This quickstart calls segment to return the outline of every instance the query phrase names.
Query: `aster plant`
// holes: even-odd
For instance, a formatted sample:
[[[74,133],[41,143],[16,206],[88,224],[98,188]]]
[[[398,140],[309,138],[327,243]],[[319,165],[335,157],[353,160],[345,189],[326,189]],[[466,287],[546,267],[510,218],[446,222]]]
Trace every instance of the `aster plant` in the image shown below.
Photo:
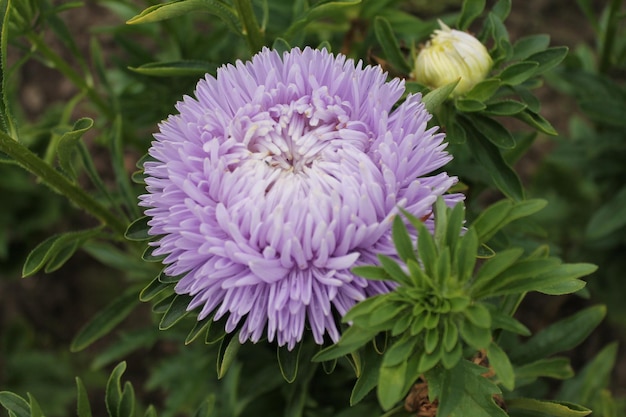
[[[88,49],[74,38],[71,12],[84,6],[79,2],[2,0],[0,161],[10,174],[20,166],[54,191],[47,207],[65,221],[23,258],[22,277],[72,270],[70,260],[79,249],[95,261],[102,288],[90,289],[105,306],[77,332],[70,345],[79,367],[89,361],[105,391],[104,408],[110,417],[155,416],[157,407],[142,405],[147,395],[121,379],[128,365],[133,380],[147,373],[144,390],[158,392],[163,415],[225,416],[270,415],[329,417],[372,416],[583,416],[592,413],[588,407],[561,400],[600,390],[589,367],[576,379],[569,359],[561,354],[579,345],[605,317],[604,306],[590,306],[533,333],[518,309],[530,291],[553,296],[586,292],[584,277],[596,271],[591,263],[564,263],[531,219],[547,202],[528,198],[513,166],[539,134],[555,135],[533,93],[543,74],[561,62],[568,50],[549,46],[549,37],[537,34],[511,42],[505,24],[512,1],[498,0],[487,10],[485,0],[465,0],[457,13],[420,19],[425,11],[409,1],[180,0],[138,3],[121,0],[97,2],[126,23],[96,30]],[[74,87],[73,95],[36,123],[25,118],[9,80],[33,57],[51,67]],[[0,404],[13,416],[43,416],[36,396],[9,385],[0,395]],[[20,362],[25,340],[0,344],[18,374],[39,375],[45,370]],[[90,395],[77,377],[78,417],[91,417]],[[612,368],[609,348],[587,365],[595,370]],[[29,215],[11,200],[5,217],[16,224]],[[511,117],[526,123],[527,131],[510,131],[502,120]],[[553,397],[544,388],[566,379],[572,381]],[[36,193],[36,185],[20,185],[22,194]],[[54,394],[56,411],[68,407]],[[137,161],[137,171],[129,172],[129,160]]]

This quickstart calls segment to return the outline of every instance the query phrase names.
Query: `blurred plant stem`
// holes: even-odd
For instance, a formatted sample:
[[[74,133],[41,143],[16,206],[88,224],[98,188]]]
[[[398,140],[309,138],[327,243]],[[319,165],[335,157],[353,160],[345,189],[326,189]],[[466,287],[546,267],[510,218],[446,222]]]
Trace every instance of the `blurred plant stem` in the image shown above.
[[[259,26],[253,10],[252,4],[250,0],[235,0],[234,2],[240,19],[243,26],[243,32],[246,38],[251,54],[254,54],[261,50],[265,43],[264,40],[264,35]]]
[[[22,144],[9,136],[5,132],[0,132],[0,151],[4,152],[21,166],[36,176],[48,186],[63,195],[76,205],[94,216],[120,236],[124,235],[126,228],[126,224],[121,220],[110,210],[101,204],[83,190],[71,182],[69,180]]]

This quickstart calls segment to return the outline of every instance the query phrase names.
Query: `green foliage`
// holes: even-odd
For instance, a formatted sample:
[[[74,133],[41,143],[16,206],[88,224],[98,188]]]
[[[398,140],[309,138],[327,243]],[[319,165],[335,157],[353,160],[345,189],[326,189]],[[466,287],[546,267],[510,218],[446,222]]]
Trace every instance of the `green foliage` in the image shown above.
[[[426,384],[426,403],[438,407],[439,416],[546,416],[623,415],[623,404],[610,393],[610,373],[616,362],[616,344],[608,345],[575,376],[570,360],[562,354],[583,342],[607,314],[605,306],[586,307],[532,334],[517,311],[527,292],[561,295],[586,291],[584,277],[594,272],[591,287],[609,296],[609,316],[626,317],[621,300],[626,196],[623,161],[626,94],[621,76],[626,60],[620,1],[612,0],[599,17],[590,0],[577,0],[597,36],[597,50],[550,47],[549,35],[527,35],[511,43],[506,22],[512,1],[466,0],[447,13],[430,14],[438,5],[396,0],[212,0],[61,2],[49,0],[0,0],[0,192],[6,195],[0,215],[0,293],[7,294],[6,317],[19,319],[34,342],[26,345],[3,320],[0,326],[2,359],[0,404],[13,416],[66,415],[71,392],[61,382],[77,368],[93,368],[84,381],[76,377],[76,415],[88,417],[105,408],[109,417],[194,415],[199,417],[258,415],[329,417],[379,416],[381,406],[387,416],[408,414],[401,402],[412,395],[415,384]],[[154,255],[147,219],[137,205],[137,195],[144,193],[143,156],[133,174],[129,161],[146,153],[151,133],[204,74],[215,74],[219,66],[249,57],[265,46],[281,51],[308,46],[323,48],[369,64],[380,64],[384,70],[405,80],[406,93],[422,93],[425,108],[434,114],[429,126],[441,126],[454,159],[445,169],[460,178],[468,212],[462,204],[447,209],[441,200],[434,205],[435,223],[426,225],[406,212],[396,215],[391,226],[397,256],[379,256],[377,264],[353,269],[364,279],[394,282],[395,291],[363,300],[342,318],[342,337],[336,344],[320,348],[307,336],[291,351],[263,340],[253,346],[239,343],[237,331],[226,333],[226,320],[209,316],[200,321],[187,309],[191,297],[175,294],[174,287],[182,277],[163,273],[164,256]],[[416,53],[437,26],[437,17],[460,30],[471,31],[489,47],[494,64],[487,78],[459,97],[450,97],[457,82],[435,89],[416,83],[412,74]],[[533,92],[545,79],[576,100],[584,118],[571,118],[571,141],[557,139],[558,148],[542,166],[535,186],[527,190],[514,167],[538,136],[558,134],[541,113],[541,102]],[[13,300],[24,295],[22,286],[38,286],[53,272],[66,281],[82,328],[67,324],[73,335],[58,335],[58,340],[28,313],[40,300]],[[22,79],[34,65],[43,64],[71,86],[69,96],[33,115],[23,106]],[[97,24],[78,34],[72,13],[94,7],[107,11],[106,25]],[[84,293],[94,293],[103,308],[90,319],[82,318]],[[102,278],[94,288],[74,288],[72,278],[89,274]],[[553,399],[541,390],[546,378],[565,381]],[[93,388],[105,390],[104,402],[92,412]],[[68,269],[68,261],[80,250],[90,257],[79,265]],[[123,378],[129,362],[129,379],[147,381],[137,389]],[[142,405],[146,396],[163,398],[158,407]],[[101,368],[122,361],[106,379]],[[523,123],[525,131],[512,130],[509,118]],[[543,236],[531,216],[547,229]],[[37,277],[21,285],[19,263],[22,277]],[[486,205],[503,194],[505,199]]]
[[[380,332],[386,332],[391,338],[384,352],[378,376],[377,395],[383,409],[388,410],[404,397],[411,386],[423,373],[430,384],[430,399],[439,398],[441,404],[445,404],[447,415],[457,408],[473,415],[490,415],[495,408],[504,416],[503,411],[490,401],[479,400],[499,393],[496,383],[510,391],[514,389],[516,378],[514,364],[526,364],[575,346],[582,341],[604,316],[605,309],[601,307],[590,308],[553,325],[510,352],[505,352],[493,336],[495,330],[504,326],[510,331],[526,335],[527,330],[512,317],[513,311],[507,311],[505,302],[493,304],[497,297],[523,296],[526,292],[535,291],[559,294],[576,291],[585,285],[579,278],[592,272],[596,267],[586,264],[564,264],[540,250],[523,257],[523,251],[514,249],[497,253],[476,269],[478,248],[512,221],[531,215],[541,209],[546,203],[532,200],[520,202],[505,200],[491,206],[463,233],[464,208],[460,204],[449,210],[440,199],[435,206],[435,229],[432,235],[421,221],[406,213],[407,222],[417,231],[417,243],[399,216],[394,219],[393,238],[402,266],[390,258],[379,255],[380,266],[354,267],[353,272],[368,279],[395,281],[399,286],[391,293],[370,298],[356,305],[344,316],[343,321],[352,324],[337,344],[323,349],[313,359],[317,361],[325,361],[341,357],[364,346]],[[492,381],[482,378],[480,383],[458,383],[476,372],[465,373],[467,351],[486,353],[496,379]],[[468,385],[472,388],[463,393]]]

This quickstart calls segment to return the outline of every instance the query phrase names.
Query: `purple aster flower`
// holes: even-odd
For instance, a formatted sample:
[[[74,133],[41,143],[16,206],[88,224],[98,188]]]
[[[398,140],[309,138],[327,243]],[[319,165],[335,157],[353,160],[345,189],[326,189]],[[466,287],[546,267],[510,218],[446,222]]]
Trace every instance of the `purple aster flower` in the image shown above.
[[[145,162],[147,194],[141,196],[141,205],[147,208],[151,235],[160,236],[153,254],[165,256],[165,273],[172,276],[185,274],[175,286],[176,293],[193,296],[188,310],[199,308],[198,320],[214,313],[214,320],[227,317],[226,332],[239,331],[239,341],[259,341],[264,335],[291,349],[303,336],[307,324],[317,344],[322,344],[326,334],[335,342],[340,337],[333,314],[344,315],[355,303],[369,296],[390,291],[390,284],[366,280],[351,273],[352,266],[377,263],[376,254],[395,255],[390,228],[399,206],[418,217],[428,218],[437,196],[443,195],[457,180],[444,173],[429,175],[452,159],[445,151],[444,135],[426,127],[430,117],[418,95],[411,95],[395,109],[391,109],[404,92],[403,80],[395,79],[389,82],[380,67],[364,66],[342,56],[308,48],[294,49],[281,55],[266,48],[246,63],[240,61],[219,69],[216,78],[208,75],[197,84],[195,98],[187,96],[176,107],[179,113],[163,122],[148,153],[157,161]],[[450,203],[461,200],[460,194],[445,196]]]

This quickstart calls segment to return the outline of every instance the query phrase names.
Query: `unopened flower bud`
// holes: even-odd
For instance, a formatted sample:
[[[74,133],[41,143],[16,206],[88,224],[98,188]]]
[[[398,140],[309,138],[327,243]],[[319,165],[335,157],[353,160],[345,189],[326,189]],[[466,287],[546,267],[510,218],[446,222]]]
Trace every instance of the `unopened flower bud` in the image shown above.
[[[414,76],[417,82],[435,88],[443,86],[455,81],[460,78],[459,82],[452,94],[454,96],[462,95],[472,89],[474,85],[485,79],[491,67],[493,62],[487,50],[483,44],[470,34],[450,28],[440,21],[441,29],[436,30],[424,47],[419,53],[415,61]]]

